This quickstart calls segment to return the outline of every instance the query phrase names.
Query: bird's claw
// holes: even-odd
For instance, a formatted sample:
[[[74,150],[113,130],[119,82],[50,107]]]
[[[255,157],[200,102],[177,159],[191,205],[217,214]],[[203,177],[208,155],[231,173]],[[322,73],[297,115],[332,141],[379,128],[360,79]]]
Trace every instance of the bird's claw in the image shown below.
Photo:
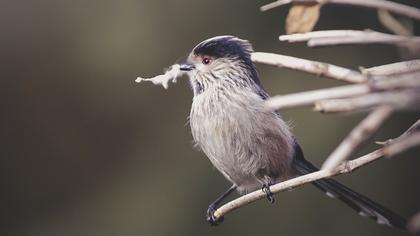
[[[223,216],[216,218],[214,214],[217,209],[215,205],[214,206],[213,204],[209,206],[207,210],[207,215],[206,220],[209,222],[211,226],[216,226],[223,222],[224,218]]]
[[[267,200],[271,203],[273,204],[275,201],[274,195],[271,191],[270,189],[270,185],[266,184],[264,184],[263,183],[262,190],[266,195]]]

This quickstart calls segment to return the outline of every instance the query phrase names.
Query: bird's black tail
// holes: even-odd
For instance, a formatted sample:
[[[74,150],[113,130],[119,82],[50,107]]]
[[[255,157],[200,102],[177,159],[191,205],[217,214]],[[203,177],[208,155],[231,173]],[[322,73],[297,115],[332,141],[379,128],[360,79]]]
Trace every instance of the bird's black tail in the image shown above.
[[[338,199],[359,213],[359,214],[376,220],[378,224],[382,224],[396,227],[402,229],[406,230],[406,220],[402,217],[364,196],[356,192],[334,180],[330,179],[323,179],[311,183],[329,196]],[[301,150],[295,150],[301,154],[297,153],[297,155],[294,160],[294,169],[301,175],[308,174],[319,170],[315,166],[305,159],[304,160]]]

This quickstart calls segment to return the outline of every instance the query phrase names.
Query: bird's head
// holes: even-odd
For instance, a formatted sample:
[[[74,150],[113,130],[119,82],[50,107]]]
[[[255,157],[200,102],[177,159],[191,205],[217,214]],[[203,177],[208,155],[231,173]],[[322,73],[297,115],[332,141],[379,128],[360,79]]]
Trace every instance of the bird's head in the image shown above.
[[[215,82],[223,80],[230,80],[231,82],[246,83],[253,81],[258,83],[258,76],[254,65],[251,60],[251,54],[253,51],[251,44],[247,41],[233,36],[218,36],[203,41],[193,48],[185,63],[181,64],[181,70],[188,71],[192,82],[201,83],[202,86],[210,86]]]

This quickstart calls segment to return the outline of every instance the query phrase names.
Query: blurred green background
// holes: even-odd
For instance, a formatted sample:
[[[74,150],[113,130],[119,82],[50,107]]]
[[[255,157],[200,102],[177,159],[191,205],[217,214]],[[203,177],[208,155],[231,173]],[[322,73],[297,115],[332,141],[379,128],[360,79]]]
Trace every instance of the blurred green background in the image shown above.
[[[230,185],[214,168],[203,154],[193,149],[187,121],[192,95],[185,77],[166,91],[160,87],[149,84],[134,84],[137,75],[148,76],[156,75],[189,52],[194,45],[204,39],[217,35],[230,34],[250,40],[257,51],[268,51],[333,63],[355,69],[399,61],[396,49],[390,46],[376,45],[309,49],[303,44],[280,43],[276,38],[283,32],[288,6],[263,13],[258,8],[269,1],[182,1],[122,0],[116,1],[4,0],[0,2],[1,101],[2,107],[0,141],[1,235],[45,236],[58,235],[263,235],[405,235],[401,231],[376,224],[359,216],[342,204],[326,197],[310,185],[278,195],[274,205],[261,201],[236,211],[226,217],[225,222],[220,227],[210,227],[205,220],[206,206]],[[383,160],[337,179],[407,217],[420,210],[419,158],[420,148],[390,160]],[[341,115],[324,115],[312,112],[309,107],[283,111],[284,117],[293,123],[294,130],[305,150],[307,158],[319,165],[349,131],[365,114]],[[263,84],[271,94],[282,94],[337,85],[341,83],[286,70],[258,65]],[[375,11],[357,8],[326,6],[316,29],[373,29],[388,32],[379,24]],[[397,136],[419,117],[419,113],[399,113],[388,122],[373,139],[382,140]],[[358,154],[374,149],[376,145],[369,145]],[[417,1],[402,1],[415,6]]]

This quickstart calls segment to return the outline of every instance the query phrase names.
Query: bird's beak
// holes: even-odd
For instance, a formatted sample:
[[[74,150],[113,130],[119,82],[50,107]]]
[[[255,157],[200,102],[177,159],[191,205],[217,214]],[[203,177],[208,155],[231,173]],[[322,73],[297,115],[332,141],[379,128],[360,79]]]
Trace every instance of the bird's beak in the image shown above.
[[[196,67],[192,64],[187,63],[183,63],[181,64],[180,65],[180,70],[185,71],[190,71],[194,69]]]

